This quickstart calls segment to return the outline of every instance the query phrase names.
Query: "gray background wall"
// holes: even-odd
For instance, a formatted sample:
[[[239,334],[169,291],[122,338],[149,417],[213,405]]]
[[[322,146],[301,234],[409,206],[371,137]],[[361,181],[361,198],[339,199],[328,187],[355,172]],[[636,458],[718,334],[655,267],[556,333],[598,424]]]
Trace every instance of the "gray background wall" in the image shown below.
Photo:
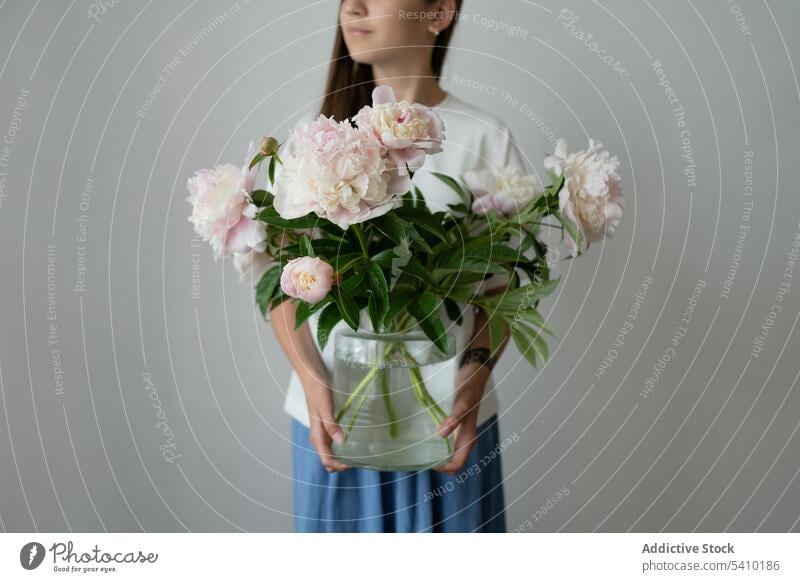
[[[249,139],[282,132],[304,110],[319,107],[338,1],[175,1],[61,2],[4,0],[0,7],[0,214],[2,283],[0,315],[0,525],[4,530],[75,531],[291,531],[290,424],[281,407],[289,369],[268,325],[259,320],[248,285],[239,283],[231,264],[213,261],[205,244],[193,244],[184,182],[193,169],[242,158]],[[530,531],[800,531],[799,336],[800,267],[788,253],[800,243],[798,176],[800,101],[796,1],[618,0],[466,2],[444,78],[445,88],[505,119],[536,169],[557,135],[582,148],[588,135],[600,139],[623,160],[627,214],[616,236],[575,263],[553,258],[564,284],[541,305],[557,336],[548,366],[534,371],[510,347],[496,372],[502,406],[502,435],[520,437],[503,452],[509,528]],[[671,105],[654,64],[659,60],[678,101]],[[594,46],[621,62],[615,71],[593,52]],[[747,161],[752,162],[752,192],[747,188]]]

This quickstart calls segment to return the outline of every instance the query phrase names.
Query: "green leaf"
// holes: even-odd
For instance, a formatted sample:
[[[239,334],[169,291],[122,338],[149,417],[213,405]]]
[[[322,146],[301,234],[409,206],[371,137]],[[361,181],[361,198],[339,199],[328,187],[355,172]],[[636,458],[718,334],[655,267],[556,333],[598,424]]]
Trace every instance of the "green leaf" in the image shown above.
[[[317,256],[326,257],[330,257],[332,262],[342,255],[352,255],[352,247],[337,240],[327,237],[323,238],[317,238],[312,240],[313,250]],[[361,256],[360,251],[357,255]]]
[[[423,282],[432,287],[436,288],[438,284],[432,276],[430,271],[425,267],[422,264],[416,257],[411,256],[403,269],[405,273],[407,273],[419,279]]]
[[[255,165],[259,164],[262,160],[266,158],[266,155],[262,152],[258,152],[251,161],[249,165],[248,169],[252,169]]]
[[[508,270],[499,265],[480,257],[469,257],[457,266],[442,268],[437,268],[433,270],[433,278],[439,281],[443,275],[454,273],[465,273],[496,274],[504,274]]]
[[[429,254],[434,254],[431,248],[427,242],[413,225],[408,225],[407,230],[409,236],[415,245],[421,249],[424,253]]]
[[[314,228],[319,225],[321,219],[312,213],[300,218],[292,219],[285,219],[281,217],[273,206],[269,206],[264,208],[257,214],[256,218],[270,225],[287,228],[298,229]]]
[[[527,309],[518,312],[518,317],[535,327],[539,328],[546,333],[554,337],[556,336],[553,331],[536,309],[535,305]]]
[[[381,331],[381,316],[379,310],[378,301],[374,292],[370,292],[367,305],[368,314],[372,323],[373,329],[376,333]]]
[[[375,263],[371,263],[368,270],[368,274],[371,290],[373,291],[376,303],[377,317],[374,319],[379,322],[385,316],[389,306],[389,289],[383,272],[379,265]],[[378,330],[380,326],[376,326],[375,329]]]
[[[358,272],[354,272],[348,276],[338,285],[341,292],[352,296],[358,292],[363,286],[364,280],[366,276],[366,272],[362,270]]]
[[[436,177],[456,192],[461,200],[461,203],[467,207],[471,207],[472,198],[471,193],[460,185],[456,180],[449,176],[436,172],[430,172]]]
[[[447,314],[451,321],[455,321],[459,325],[463,324],[463,319],[461,309],[457,303],[453,299],[445,298],[444,303]]]
[[[261,189],[252,191],[250,194],[250,197],[254,204],[259,207],[262,207],[272,203],[274,199],[274,195],[266,190]]]
[[[292,298],[288,295],[283,293],[276,296],[269,305],[269,310],[273,310],[280,305],[285,301]]]
[[[565,217],[559,212],[556,212],[555,215],[561,224],[567,232],[576,242],[579,249],[580,249],[583,243],[583,238],[577,228],[576,224],[571,221]]]
[[[534,367],[540,367],[540,361],[543,366],[549,357],[549,351],[546,343],[538,332],[526,325],[520,322],[516,322],[512,327],[512,336],[519,351]]]
[[[565,176],[563,173],[559,175],[554,174],[552,171],[548,170],[548,173],[551,178],[552,183],[550,187],[547,192],[548,196],[551,200],[550,201],[554,203],[558,201],[558,195],[563,186],[565,180]]]
[[[472,239],[468,238],[466,244],[452,244],[444,245],[441,251],[434,253],[436,267],[455,269],[460,267],[464,261],[474,258],[489,261],[498,264],[513,264],[526,258],[516,249],[512,248],[506,242],[492,242],[493,237],[488,235]]]
[[[416,200],[415,201],[415,208],[426,210],[428,209],[426,201],[424,196],[421,190],[415,185],[413,185],[413,188]]]
[[[503,316],[498,312],[491,313],[488,320],[490,336],[490,353],[494,355],[500,346],[505,336],[507,324],[507,322]]]
[[[531,339],[523,332],[518,329],[512,332],[512,337],[517,348],[522,356],[533,366],[538,368],[538,362],[536,354],[536,349]]]
[[[339,226],[334,224],[326,219],[321,219],[314,225],[319,229],[328,234],[333,236],[337,240],[343,240],[343,236],[344,232]]]
[[[344,320],[354,331],[358,331],[360,320],[360,310],[357,304],[350,294],[338,290],[333,293],[333,298],[338,306]]]
[[[270,184],[274,184],[275,182],[276,158],[276,157],[272,156],[268,168],[268,175]]]
[[[397,213],[401,210],[416,211],[412,208],[405,208],[401,207],[378,218],[370,221],[381,233],[397,245],[401,245],[405,239],[410,239],[419,246],[420,249],[429,254],[433,253],[431,247],[414,226],[414,225],[400,217]]]
[[[387,268],[391,267],[393,259],[400,258],[394,253],[394,248],[390,248],[385,250],[378,253],[372,257],[372,262],[377,264],[383,268]]]
[[[540,357],[544,366],[549,358],[549,349],[544,339],[541,335],[537,333],[534,339],[535,345],[537,346]]]
[[[507,243],[497,243],[488,245],[478,245],[468,244],[466,254],[471,257],[481,257],[489,259],[496,263],[513,262],[518,261],[524,258],[518,250],[507,245]]]
[[[394,212],[390,212],[380,217],[369,221],[384,235],[390,239],[399,246],[405,237],[405,222],[398,217]]]
[[[267,310],[273,295],[279,283],[282,269],[280,265],[275,265],[263,274],[256,287],[256,301],[260,309],[262,316],[266,318]]]
[[[437,289],[449,289],[448,294],[452,294],[451,290],[456,287],[464,287],[472,284],[473,288],[470,288],[467,292],[468,296],[474,293],[474,284],[482,282],[486,277],[483,272],[472,272],[457,270],[453,271],[448,274],[434,269],[432,273],[437,281]]]
[[[532,282],[523,286],[489,298],[486,300],[501,306],[504,311],[517,310],[523,305],[527,308],[531,306],[535,300],[548,295],[557,287],[561,277],[542,282]]]
[[[301,252],[304,256],[311,257],[316,257],[311,241],[307,235],[303,234],[300,239],[299,243]]]
[[[441,240],[447,242],[445,233],[440,221],[426,209],[416,208],[402,207],[395,210],[397,216],[411,223],[415,226],[432,234]]]
[[[428,292],[423,292],[419,297],[417,301],[412,301],[408,306],[408,311],[417,321],[420,327],[425,334],[444,355],[448,353],[447,337],[444,325],[439,316],[437,297]]]
[[[459,214],[467,214],[468,210],[465,204],[461,203],[456,204],[449,204],[447,205],[450,209],[452,213]]]
[[[350,253],[342,255],[337,254],[331,262],[334,269],[339,275],[343,275],[360,263],[364,261],[363,255],[359,252],[355,253]]]
[[[406,285],[398,284],[391,292],[389,298],[389,307],[384,318],[384,326],[391,327],[392,322],[405,310],[409,303],[415,300],[416,291],[413,287]]]
[[[541,242],[535,237],[531,236],[531,241],[532,245],[535,250],[537,257],[542,258],[546,258],[547,254],[547,246]]]
[[[332,330],[338,322],[342,320],[342,316],[340,312],[337,304],[335,302],[328,304],[321,313],[318,323],[317,332],[317,339],[321,348],[324,349],[331,334]]]
[[[315,313],[324,307],[329,303],[330,299],[331,298],[327,297],[316,304],[311,304],[304,301],[299,301],[297,305],[295,319],[295,329],[300,328],[304,322],[305,322]]]

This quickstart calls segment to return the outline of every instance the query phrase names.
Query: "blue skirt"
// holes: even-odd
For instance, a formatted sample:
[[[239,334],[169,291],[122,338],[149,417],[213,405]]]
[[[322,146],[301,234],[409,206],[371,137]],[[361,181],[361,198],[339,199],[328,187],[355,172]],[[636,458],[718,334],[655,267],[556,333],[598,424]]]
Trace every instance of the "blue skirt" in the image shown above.
[[[497,416],[495,415],[478,427],[478,440],[461,470],[454,476],[432,470],[405,472],[386,472],[357,468],[335,473],[326,472],[309,440],[310,430],[297,420],[292,419],[295,529],[299,532],[506,532],[505,510],[500,457],[500,443]]]

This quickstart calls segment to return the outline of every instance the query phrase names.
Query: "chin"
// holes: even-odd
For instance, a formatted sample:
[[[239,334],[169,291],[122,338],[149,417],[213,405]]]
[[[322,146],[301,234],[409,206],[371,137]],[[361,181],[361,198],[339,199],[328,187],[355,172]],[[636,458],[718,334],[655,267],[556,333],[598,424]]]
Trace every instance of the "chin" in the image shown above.
[[[350,55],[351,58],[354,62],[365,65],[371,65],[375,64],[377,60],[374,53],[360,54],[351,52]]]
[[[372,64],[379,59],[380,52],[382,47],[375,43],[363,41],[361,38],[347,43],[348,51],[353,60],[361,64]]]

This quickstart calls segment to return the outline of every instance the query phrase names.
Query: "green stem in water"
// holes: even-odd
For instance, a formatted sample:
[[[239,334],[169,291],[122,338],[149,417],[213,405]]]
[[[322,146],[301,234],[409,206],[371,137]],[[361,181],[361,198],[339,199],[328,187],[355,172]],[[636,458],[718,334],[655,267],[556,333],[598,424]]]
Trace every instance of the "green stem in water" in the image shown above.
[[[384,402],[390,422],[390,436],[395,439],[399,433],[399,423],[392,403],[388,385],[388,370],[384,367],[374,367],[359,383],[345,401],[336,416],[336,421],[340,422],[360,394],[361,398],[353,414],[347,428],[349,434],[367,397],[367,394],[362,394],[369,384],[377,374],[381,374],[381,389]],[[431,417],[438,428],[447,416],[428,391],[422,377],[419,364],[402,343],[389,342],[383,353],[384,359],[395,346],[399,344],[399,349],[414,366],[409,372],[415,396]],[[411,317],[406,313],[397,323],[398,330],[404,330]],[[449,454],[452,454],[452,445],[448,436],[445,440]],[[363,241],[363,233],[357,228],[356,232],[359,242]],[[366,248],[362,244],[362,249]]]
[[[407,359],[414,364],[414,368],[409,369],[411,374],[412,370],[416,375],[420,386],[420,392],[426,402],[432,406],[438,415],[440,415],[443,421],[447,416],[435,401],[429,392],[426,387],[420,371],[420,365],[404,346],[401,349]]]
[[[425,387],[420,373],[419,368],[410,368],[409,373],[416,397],[431,417],[438,428],[445,417],[443,412],[434,401]],[[452,448],[449,437],[445,437],[445,442],[448,450],[448,454],[452,454]]]
[[[399,431],[399,426],[389,390],[388,381],[389,370],[384,367],[381,377],[381,389],[385,406],[390,423],[389,429],[391,438],[397,438]]]
[[[347,430],[348,434],[351,432],[356,420],[359,413],[367,398],[367,393],[365,392],[362,396],[355,410],[354,411],[350,421],[348,425]]]
[[[376,375],[384,369],[374,365],[351,393],[342,405],[336,416],[336,423],[340,422],[349,408],[362,391],[366,388]],[[387,356],[393,346],[394,345],[390,343],[385,349],[383,353],[384,358]]]
[[[382,368],[373,367],[365,376],[348,397],[343,404],[336,416],[336,422],[338,423],[358,396],[368,385],[374,377]]]
[[[447,416],[435,401],[429,392],[426,387],[419,368],[415,367],[416,368],[410,368],[409,372],[418,388],[420,397],[424,405],[429,407],[435,414],[438,420],[437,425],[447,417]]]

